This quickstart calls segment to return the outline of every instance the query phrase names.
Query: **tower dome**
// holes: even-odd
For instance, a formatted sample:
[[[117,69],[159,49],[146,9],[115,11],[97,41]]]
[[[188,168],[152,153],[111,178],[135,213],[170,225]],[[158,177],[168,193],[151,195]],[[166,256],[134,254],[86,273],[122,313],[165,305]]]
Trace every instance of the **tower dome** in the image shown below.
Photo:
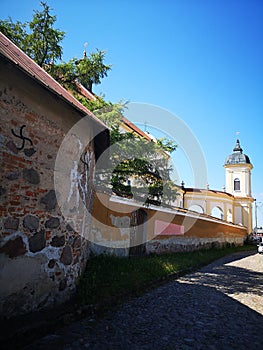
[[[247,231],[248,233],[252,232],[252,204],[254,200],[251,193],[251,171],[253,167],[248,156],[244,154],[239,141],[237,138],[234,149],[232,154],[227,157],[224,164],[226,180],[226,192],[233,196],[232,216],[233,222],[237,224],[241,224],[247,227]]]
[[[226,158],[225,165],[236,164],[251,164],[249,157],[245,154],[243,154],[243,151],[240,145],[240,142],[237,138],[236,144],[233,150],[233,153]]]

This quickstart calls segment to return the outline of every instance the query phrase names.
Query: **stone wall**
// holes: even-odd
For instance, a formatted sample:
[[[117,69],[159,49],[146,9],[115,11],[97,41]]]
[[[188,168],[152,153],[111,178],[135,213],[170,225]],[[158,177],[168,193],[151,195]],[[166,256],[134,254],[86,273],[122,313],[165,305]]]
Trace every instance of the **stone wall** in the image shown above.
[[[215,238],[208,237],[204,238],[198,237],[186,237],[182,238],[176,237],[159,237],[150,241],[148,241],[146,245],[146,249],[148,254],[153,253],[157,254],[168,253],[185,252],[189,252],[198,250],[202,249],[221,248],[225,247],[228,245],[240,246],[244,244],[244,240],[243,236],[239,237],[230,237],[221,235],[221,237],[213,237]]]
[[[247,231],[246,227],[232,224],[207,215],[195,213],[184,209],[178,208],[171,209],[151,206],[146,208],[141,204],[135,201],[105,194],[100,193],[96,193],[94,201],[93,219],[91,241],[95,243],[92,247],[95,253],[112,253],[122,256],[137,255],[155,253],[166,253],[207,249],[214,247],[222,247],[228,244],[239,245],[243,245],[247,235]],[[132,222],[133,214],[139,210],[144,213],[144,221],[140,222],[137,227]],[[132,246],[135,241],[144,243],[144,247],[134,249]]]
[[[0,223],[0,314],[5,318],[30,312],[68,299],[74,290],[76,281],[84,267],[89,253],[87,240],[77,232],[73,228],[63,217],[59,208],[54,187],[54,170],[57,152],[64,137],[70,129],[82,116],[78,110],[28,76],[11,64],[0,58],[0,142],[1,146],[0,157],[1,162],[0,203],[1,218]],[[86,182],[86,189],[88,193],[88,211],[92,208],[92,192],[90,180],[93,175],[94,163],[94,153],[93,144],[89,144],[87,151],[90,161],[88,170],[84,162],[79,162],[76,176]],[[71,195],[75,210],[83,198],[77,194],[79,185],[75,183]],[[79,220],[83,219],[80,212]],[[91,130],[84,130],[89,134]],[[85,229],[90,229],[86,224]]]

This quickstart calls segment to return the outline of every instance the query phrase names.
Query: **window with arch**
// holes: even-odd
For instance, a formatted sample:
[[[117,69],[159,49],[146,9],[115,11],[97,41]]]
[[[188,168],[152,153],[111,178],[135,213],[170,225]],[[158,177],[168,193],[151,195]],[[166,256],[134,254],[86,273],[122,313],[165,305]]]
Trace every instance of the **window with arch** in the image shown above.
[[[224,216],[223,209],[217,206],[215,207],[211,210],[211,216],[215,217],[222,220],[224,219]]]
[[[202,206],[195,204],[193,205],[191,205],[188,209],[196,212],[199,213],[203,214],[204,212],[204,210]]]
[[[234,181],[234,191],[240,191],[240,182],[239,178],[235,178]]]

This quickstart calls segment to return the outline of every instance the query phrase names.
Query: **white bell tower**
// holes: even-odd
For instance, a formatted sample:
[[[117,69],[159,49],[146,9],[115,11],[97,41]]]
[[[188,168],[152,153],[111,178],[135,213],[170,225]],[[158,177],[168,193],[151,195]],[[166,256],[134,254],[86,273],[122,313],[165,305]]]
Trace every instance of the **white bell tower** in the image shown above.
[[[224,165],[226,173],[226,191],[234,197],[233,211],[233,215],[234,223],[243,225],[247,227],[249,233],[252,232],[252,204],[254,200],[251,194],[251,171],[253,167],[248,156],[244,154],[239,141],[237,138],[236,144],[231,155],[228,156],[226,160]]]
[[[240,144],[239,140],[237,140],[233,153],[229,156],[227,158],[224,166],[226,170],[226,191],[236,197],[251,197],[251,171],[253,167],[250,161],[248,156],[244,154]]]

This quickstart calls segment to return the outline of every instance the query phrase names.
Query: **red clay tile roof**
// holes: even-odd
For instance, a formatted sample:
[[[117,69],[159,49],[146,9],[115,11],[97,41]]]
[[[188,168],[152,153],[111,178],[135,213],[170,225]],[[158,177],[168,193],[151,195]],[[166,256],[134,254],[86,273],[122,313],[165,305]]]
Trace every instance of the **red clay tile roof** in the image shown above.
[[[76,108],[85,114],[90,116],[101,124],[105,125],[85,107],[64,88],[42,68],[39,66],[29,57],[20,49],[5,36],[0,32],[0,53],[14,63],[27,74],[29,75],[47,88],[55,93],[68,102]],[[141,136],[149,141],[153,140],[149,136],[131,122],[124,117],[122,119],[123,123],[130,127],[134,131]],[[93,94],[86,89],[80,84],[78,84],[78,88],[80,93],[91,100],[95,100],[96,98]]]
[[[76,87],[79,93],[83,96],[89,99],[90,100],[96,101],[96,97],[88,90],[81,84],[77,82],[76,85]]]
[[[135,125],[127,119],[124,117],[122,117],[122,122],[125,124],[138,134],[143,137],[149,141],[152,141],[152,139],[145,133]]]
[[[96,121],[101,124],[106,128],[107,128],[104,124],[76,99],[64,88],[53,78],[43,69],[39,66],[20,49],[5,36],[0,32],[0,53],[19,67],[23,71],[44,86],[77,109],[82,112],[83,115],[88,115]]]
[[[152,139],[148,134],[144,132],[130,121],[126,118],[123,115],[122,118],[122,122],[126,125],[136,133],[144,138],[149,141],[152,141]],[[79,93],[83,96],[89,99],[89,100],[93,100],[93,101],[97,99],[96,95],[95,95],[84,87],[82,84],[78,83],[76,85]]]
[[[195,192],[204,193],[204,194],[208,193],[213,194],[211,193],[216,194],[221,194],[225,195],[229,197],[233,197],[233,198],[235,197],[231,194],[224,191],[215,190],[207,189],[191,188],[184,188],[184,189],[186,193]]]

